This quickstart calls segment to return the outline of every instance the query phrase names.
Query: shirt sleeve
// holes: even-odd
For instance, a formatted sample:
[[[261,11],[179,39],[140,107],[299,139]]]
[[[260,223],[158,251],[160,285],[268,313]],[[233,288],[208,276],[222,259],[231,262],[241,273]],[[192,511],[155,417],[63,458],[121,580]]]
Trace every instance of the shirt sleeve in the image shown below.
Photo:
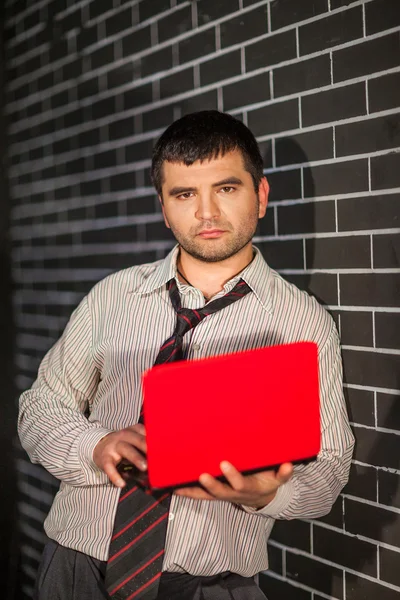
[[[338,334],[334,326],[329,337],[319,354],[321,439],[321,449],[315,461],[305,464],[295,465],[293,477],[279,488],[275,497],[266,507],[258,510],[243,506],[245,511],[277,519],[318,518],[328,513],[348,479],[354,444],[354,437],[350,428],[343,393],[343,383],[342,364]]]
[[[98,441],[110,432],[98,422],[90,421],[87,416],[96,394],[100,375],[92,356],[92,328],[87,296],[85,297],[73,313],[62,336],[45,356],[40,366],[37,378],[32,387],[21,395],[18,422],[18,431],[22,445],[34,463],[39,463],[57,478],[72,485],[78,486],[103,484],[108,482],[108,478],[93,461],[93,451]]]

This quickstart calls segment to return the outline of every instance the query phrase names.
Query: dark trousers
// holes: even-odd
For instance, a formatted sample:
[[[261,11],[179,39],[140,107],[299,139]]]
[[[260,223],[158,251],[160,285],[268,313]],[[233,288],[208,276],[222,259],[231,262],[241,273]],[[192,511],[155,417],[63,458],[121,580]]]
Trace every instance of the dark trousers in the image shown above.
[[[104,585],[104,579],[106,563],[93,558],[74,550],[62,546],[51,540],[45,547],[37,576],[34,600],[110,600]],[[265,600],[265,596],[261,591],[252,578],[247,578],[231,573],[225,573],[211,577],[196,577],[188,574],[172,573],[162,573],[157,600]]]

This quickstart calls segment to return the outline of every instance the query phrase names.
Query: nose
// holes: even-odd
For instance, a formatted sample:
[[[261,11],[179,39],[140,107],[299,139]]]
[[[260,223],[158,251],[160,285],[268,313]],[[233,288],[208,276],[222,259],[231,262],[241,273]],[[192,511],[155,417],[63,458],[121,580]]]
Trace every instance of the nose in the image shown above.
[[[198,201],[195,215],[197,219],[202,221],[207,220],[211,220],[219,217],[221,213],[220,214],[220,209],[216,198],[212,191],[199,193],[198,197]]]

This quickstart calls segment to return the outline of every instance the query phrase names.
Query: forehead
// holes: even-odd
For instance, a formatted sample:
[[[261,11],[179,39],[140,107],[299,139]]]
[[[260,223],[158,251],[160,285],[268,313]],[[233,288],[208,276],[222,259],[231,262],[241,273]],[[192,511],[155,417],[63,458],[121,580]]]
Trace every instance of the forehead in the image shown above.
[[[173,162],[165,161],[162,168],[163,184],[178,180],[190,180],[194,179],[198,180],[211,181],[221,179],[226,176],[239,175],[243,178],[250,176],[245,169],[243,158],[240,150],[236,150],[215,158],[196,161],[191,165],[187,166],[182,162]]]

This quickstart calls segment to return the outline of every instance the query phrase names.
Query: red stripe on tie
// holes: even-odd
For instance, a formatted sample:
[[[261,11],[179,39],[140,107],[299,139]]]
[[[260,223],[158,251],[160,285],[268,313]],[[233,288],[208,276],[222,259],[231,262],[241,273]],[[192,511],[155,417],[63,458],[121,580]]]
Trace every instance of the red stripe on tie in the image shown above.
[[[229,295],[232,296],[237,296],[241,297],[245,295],[242,293],[230,292]]]
[[[170,342],[166,343],[161,347],[159,352],[160,352],[169,346],[174,343],[175,339],[172,339]]]
[[[161,572],[157,574],[145,584],[142,586],[132,594],[125,599],[127,600],[131,600],[135,597],[159,578],[161,577]]]
[[[190,320],[184,315],[180,315],[180,317],[184,319],[191,327],[193,326]]]
[[[168,515],[167,511],[166,514],[162,516],[145,530],[138,536],[136,538],[126,545],[120,550],[110,558],[108,559],[108,563],[110,563],[116,559],[116,558],[122,554],[138,541],[143,537],[151,530],[155,527],[165,519],[166,519]]]
[[[136,486],[135,485],[132,489],[127,492],[122,496],[120,496],[119,501],[120,502],[121,502],[126,498],[136,491],[139,488]]]
[[[168,358],[164,361],[167,362],[169,362],[174,355],[178,350],[180,348],[175,348]]]
[[[112,542],[116,539],[131,527],[149,512],[163,500],[167,495],[164,495],[159,499],[151,505],[143,512],[137,517],[128,524],[121,530],[112,537]]]
[[[198,311],[193,309],[193,311],[196,316],[200,321],[201,317]]]
[[[164,554],[164,550],[163,548],[160,552],[153,557],[145,564],[134,572],[133,574],[129,575],[126,579],[110,592],[109,591],[109,595],[113,595],[129,581],[134,577],[136,576],[156,560],[163,554]]]

